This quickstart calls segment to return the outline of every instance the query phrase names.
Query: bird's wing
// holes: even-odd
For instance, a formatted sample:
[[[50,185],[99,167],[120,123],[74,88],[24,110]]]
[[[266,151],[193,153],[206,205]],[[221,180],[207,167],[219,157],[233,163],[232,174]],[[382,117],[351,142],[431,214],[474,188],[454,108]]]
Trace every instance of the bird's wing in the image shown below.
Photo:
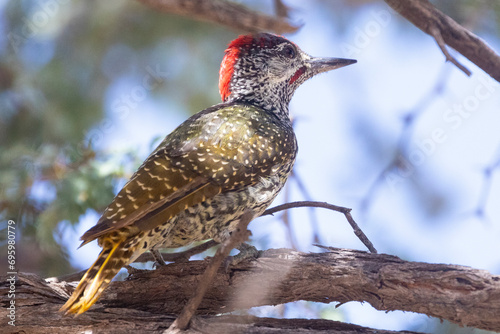
[[[101,236],[126,226],[142,231],[151,230],[188,208],[204,201],[222,192],[233,190],[255,183],[262,177],[276,173],[276,168],[290,159],[290,154],[295,154],[295,138],[292,131],[285,131],[275,116],[255,107],[229,105],[222,108],[210,108],[190,118],[169,135],[165,139],[140,167],[107,208],[97,224],[82,236],[83,245]]]
[[[81,239],[83,245],[99,237],[124,227],[129,226],[137,231],[146,230],[166,222],[171,218],[188,207],[201,202],[210,197],[214,196],[220,192],[220,187],[210,183],[206,179],[188,171],[182,170],[173,166],[171,161],[158,152],[149,157],[121,190],[104,212],[97,224],[82,235]]]

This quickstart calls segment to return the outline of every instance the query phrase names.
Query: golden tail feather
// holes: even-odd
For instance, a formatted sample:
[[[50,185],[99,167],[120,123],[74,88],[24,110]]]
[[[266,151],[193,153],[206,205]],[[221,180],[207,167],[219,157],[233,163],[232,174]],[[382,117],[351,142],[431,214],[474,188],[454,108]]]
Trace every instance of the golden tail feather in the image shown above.
[[[86,311],[97,301],[101,294],[121,268],[128,263],[133,252],[132,248],[125,248],[123,242],[104,241],[103,244],[103,249],[94,263],[87,271],[80,281],[73,293],[66,303],[61,307],[59,311],[68,314],[72,313],[78,315]]]

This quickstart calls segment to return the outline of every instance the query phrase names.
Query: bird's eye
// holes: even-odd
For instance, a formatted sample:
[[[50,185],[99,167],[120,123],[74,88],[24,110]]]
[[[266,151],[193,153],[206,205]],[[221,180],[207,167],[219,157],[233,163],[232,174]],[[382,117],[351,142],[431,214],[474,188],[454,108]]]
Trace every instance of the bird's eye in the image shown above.
[[[283,55],[288,58],[292,59],[296,57],[296,51],[294,47],[290,45],[286,45],[282,51]]]

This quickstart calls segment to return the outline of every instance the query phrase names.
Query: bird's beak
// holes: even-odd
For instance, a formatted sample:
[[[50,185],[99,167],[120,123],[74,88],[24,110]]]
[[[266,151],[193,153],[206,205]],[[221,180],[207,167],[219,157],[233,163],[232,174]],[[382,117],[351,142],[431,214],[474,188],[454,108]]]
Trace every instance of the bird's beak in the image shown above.
[[[308,62],[313,73],[317,74],[320,73],[325,72],[346,66],[353,64],[358,61],[353,59],[335,58],[311,58]]]

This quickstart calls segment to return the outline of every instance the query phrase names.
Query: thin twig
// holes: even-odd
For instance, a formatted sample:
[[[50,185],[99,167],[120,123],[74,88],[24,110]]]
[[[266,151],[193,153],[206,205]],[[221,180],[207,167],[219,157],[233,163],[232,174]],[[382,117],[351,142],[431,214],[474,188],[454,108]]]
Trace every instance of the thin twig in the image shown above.
[[[181,330],[185,330],[188,326],[195,312],[202,300],[208,288],[214,279],[221,264],[229,255],[230,251],[248,239],[250,233],[247,229],[247,227],[254,215],[252,211],[246,211],[240,219],[236,229],[226,241],[222,243],[199,281],[197,288],[192,298],[188,302],[179,316],[165,333],[167,334],[177,333]]]
[[[446,47],[446,46],[439,29],[434,24],[430,29],[430,33],[434,38],[436,42],[445,56],[447,61],[449,61],[459,68],[461,70],[468,76],[471,76],[471,71],[463,65],[454,57],[450,54]]]
[[[283,204],[266,210],[261,216],[272,215],[277,212],[293,208],[304,207],[314,207],[323,208],[339,212],[345,215],[346,218],[353,229],[355,234],[360,240],[368,249],[371,253],[378,253],[371,242],[359,227],[352,217],[350,213],[351,209],[331,204],[325,202],[307,201],[299,201]]]

